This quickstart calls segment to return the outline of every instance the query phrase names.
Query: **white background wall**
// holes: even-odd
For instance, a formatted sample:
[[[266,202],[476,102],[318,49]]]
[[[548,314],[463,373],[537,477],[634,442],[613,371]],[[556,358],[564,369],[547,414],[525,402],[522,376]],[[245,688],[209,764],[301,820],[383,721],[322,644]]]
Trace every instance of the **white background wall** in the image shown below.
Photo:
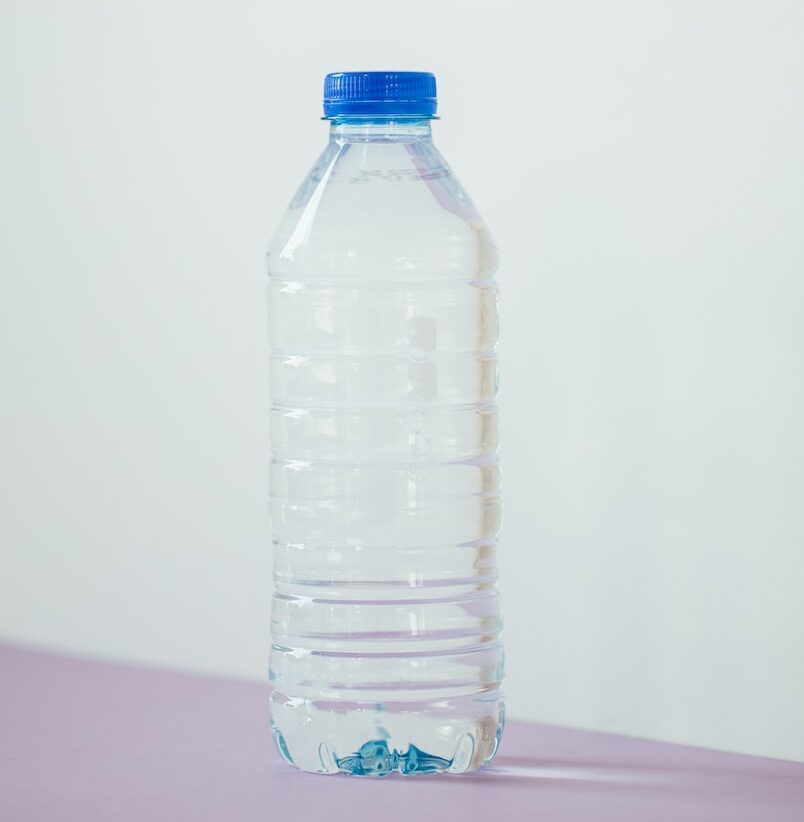
[[[0,25],[0,483],[0,632],[7,640],[265,680],[268,642],[269,557],[263,253],[271,228],[327,137],[318,106],[323,73],[344,68],[427,68],[439,78],[442,111],[435,138],[486,216],[502,249],[505,597],[511,715],[804,760],[804,5],[794,0],[740,2],[382,3],[2,1]]]

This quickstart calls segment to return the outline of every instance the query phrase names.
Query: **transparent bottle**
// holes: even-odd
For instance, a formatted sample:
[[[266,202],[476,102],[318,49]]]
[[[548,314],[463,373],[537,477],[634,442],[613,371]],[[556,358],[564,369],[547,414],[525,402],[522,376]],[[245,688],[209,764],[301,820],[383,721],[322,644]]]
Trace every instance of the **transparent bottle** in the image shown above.
[[[273,733],[282,757],[307,772],[365,775],[465,772],[487,763],[496,751],[503,726],[501,614],[496,581],[500,508],[497,445],[497,251],[486,227],[431,139],[431,121],[435,113],[435,77],[417,72],[329,74],[325,81],[325,116],[331,121],[329,143],[293,199],[268,251],[271,412],[271,496],[275,591],[272,605],[271,710]]]

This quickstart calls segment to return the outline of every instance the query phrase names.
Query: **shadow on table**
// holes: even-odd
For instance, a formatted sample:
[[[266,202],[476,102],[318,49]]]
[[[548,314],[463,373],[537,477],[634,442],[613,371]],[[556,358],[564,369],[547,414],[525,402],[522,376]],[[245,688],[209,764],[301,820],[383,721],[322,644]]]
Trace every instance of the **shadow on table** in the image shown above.
[[[498,755],[491,765],[473,774],[466,775],[463,779],[481,782],[504,782],[537,781],[546,783],[563,782],[591,783],[597,785],[607,785],[661,784],[678,779],[678,773],[670,775],[664,769],[640,768],[630,764],[563,762],[535,757],[531,758],[518,756]]]
[[[697,793],[713,791],[748,792],[760,787],[773,790],[794,787],[792,775],[773,774],[747,766],[737,767],[710,766],[686,767],[677,765],[657,766],[644,766],[634,763],[559,761],[501,754],[497,756],[491,765],[474,773],[465,775],[460,779],[484,784],[533,785],[541,782],[545,787],[572,784],[574,788],[586,787],[598,790],[640,789],[651,790],[685,790]]]

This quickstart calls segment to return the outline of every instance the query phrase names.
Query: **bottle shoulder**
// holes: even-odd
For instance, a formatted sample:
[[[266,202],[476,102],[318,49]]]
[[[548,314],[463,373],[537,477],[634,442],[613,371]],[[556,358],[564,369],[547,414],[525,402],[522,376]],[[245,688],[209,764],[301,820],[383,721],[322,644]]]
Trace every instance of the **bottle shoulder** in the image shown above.
[[[489,277],[497,268],[497,250],[489,231],[466,192],[432,141],[412,141],[330,142],[300,186],[271,241],[268,256],[270,274],[298,279],[346,277],[357,279],[391,279],[404,277]]]

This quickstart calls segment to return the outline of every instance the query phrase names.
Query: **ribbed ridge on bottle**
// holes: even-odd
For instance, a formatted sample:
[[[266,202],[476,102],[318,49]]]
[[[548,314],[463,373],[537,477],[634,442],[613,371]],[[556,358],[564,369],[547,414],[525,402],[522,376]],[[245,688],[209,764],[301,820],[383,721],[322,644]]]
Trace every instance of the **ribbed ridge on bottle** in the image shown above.
[[[502,672],[501,617],[497,584],[497,537],[500,519],[496,408],[496,286],[477,286],[470,277],[434,291],[414,283],[355,284],[348,297],[335,298],[328,290],[302,287],[272,291],[272,425],[271,504],[275,549],[275,592],[272,615],[272,681],[282,691],[300,698],[413,700],[480,693],[498,687]]]

